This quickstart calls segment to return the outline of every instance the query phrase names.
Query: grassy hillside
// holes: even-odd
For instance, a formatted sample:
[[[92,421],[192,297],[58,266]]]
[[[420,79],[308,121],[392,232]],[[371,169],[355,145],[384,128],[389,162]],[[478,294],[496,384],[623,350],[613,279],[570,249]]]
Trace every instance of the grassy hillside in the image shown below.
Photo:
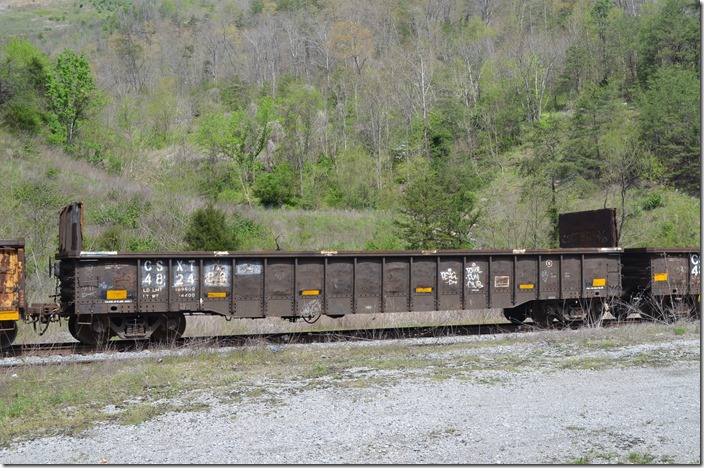
[[[31,297],[42,300],[53,287],[47,276],[48,259],[56,252],[58,241],[58,211],[71,201],[83,201],[85,210],[84,245],[85,250],[100,250],[106,236],[118,236],[123,250],[182,250],[186,248],[183,238],[190,213],[205,203],[197,195],[179,192],[168,184],[152,184],[110,174],[84,161],[78,161],[56,149],[0,132],[3,149],[0,158],[0,171],[6,180],[5,189],[0,195],[0,238],[22,237],[26,238]],[[370,247],[398,247],[401,242],[384,244],[384,235],[393,237],[391,216],[386,212],[351,210],[335,210],[269,209],[221,203],[220,207],[231,214],[238,213],[262,226],[262,237],[249,237],[245,246],[248,250],[275,250],[277,245],[286,250],[363,249]],[[148,179],[159,181],[161,174],[144,174]]]
[[[113,175],[87,162],[78,160],[58,149],[2,132],[0,136],[3,146],[0,169],[5,176],[6,188],[0,196],[0,214],[5,221],[0,226],[0,237],[26,237],[31,256],[45,257],[55,250],[59,209],[72,201],[83,201],[85,206],[85,242],[87,250],[100,248],[101,237],[117,230],[124,238],[120,246],[126,249],[157,249],[180,250],[186,248],[183,238],[189,215],[205,203],[196,193],[178,190],[182,185],[174,183],[173,174],[153,168],[152,172],[142,171],[137,178]],[[373,210],[316,210],[252,207],[223,202],[218,205],[231,214],[237,213],[261,225],[266,236],[249,240],[245,248],[255,250],[274,250],[278,245],[287,250],[403,248],[401,234],[393,224],[394,212]],[[699,237],[699,200],[675,191],[656,186],[635,192],[627,205],[629,213],[620,245],[626,247],[647,246],[696,245]],[[519,174],[507,173],[484,188],[478,195],[484,216],[477,227],[475,240],[478,248],[515,248],[540,246],[548,228],[546,216],[535,208],[536,200],[522,195]],[[560,208],[562,212],[594,209],[617,205],[614,195],[604,200],[598,192],[594,197],[576,199]]]

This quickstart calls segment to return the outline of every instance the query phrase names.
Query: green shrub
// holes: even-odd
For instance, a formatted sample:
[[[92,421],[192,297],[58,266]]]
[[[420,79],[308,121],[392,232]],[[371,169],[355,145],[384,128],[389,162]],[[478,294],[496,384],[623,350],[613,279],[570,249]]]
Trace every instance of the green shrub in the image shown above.
[[[650,211],[660,207],[664,207],[665,205],[659,192],[651,192],[643,201],[641,204],[642,209],[645,211]]]
[[[185,240],[190,250],[204,251],[237,250],[238,246],[238,242],[230,229],[228,229],[225,212],[210,204],[204,208],[196,210],[191,216],[189,223],[186,230]]]
[[[256,180],[253,190],[254,195],[259,199],[262,205],[267,206],[273,206],[294,205],[296,192],[294,172],[292,166],[288,163],[281,163],[276,165],[272,172],[261,174]]]
[[[16,129],[31,132],[36,132],[42,127],[42,115],[37,106],[31,103],[25,104],[18,102],[13,102],[8,105],[3,116],[3,120],[8,123],[8,125]]]
[[[404,242],[391,232],[383,231],[379,229],[375,230],[371,239],[367,240],[364,246],[364,250],[400,250],[405,248]]]
[[[129,239],[127,246],[127,250],[132,251],[155,251],[159,250],[159,242],[151,236],[144,238],[132,237],[134,238]]]

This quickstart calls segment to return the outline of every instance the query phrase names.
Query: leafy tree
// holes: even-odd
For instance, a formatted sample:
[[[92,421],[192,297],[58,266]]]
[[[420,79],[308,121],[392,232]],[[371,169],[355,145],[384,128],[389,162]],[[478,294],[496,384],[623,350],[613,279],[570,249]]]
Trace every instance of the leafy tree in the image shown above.
[[[479,147],[477,153],[481,162],[487,166],[498,166],[502,174],[506,169],[506,162],[504,156],[518,140],[520,133],[520,123],[524,118],[524,112],[518,94],[508,79],[502,78],[498,70],[489,66],[480,80],[484,89],[478,104],[476,120]]]
[[[204,208],[196,210],[191,216],[184,238],[190,250],[204,251],[231,250],[236,250],[238,246],[237,241],[232,232],[228,227],[225,212],[209,204]]]
[[[332,51],[332,55],[338,59],[343,61],[350,60],[354,65],[356,71],[359,75],[367,60],[373,56],[375,44],[370,30],[357,23],[346,21],[338,21],[333,24],[332,29],[327,47]]]
[[[260,224],[238,213],[234,213],[232,221],[230,225],[230,230],[236,242],[237,250],[273,250],[278,247],[272,232]]]
[[[568,47],[565,54],[565,61],[562,72],[558,79],[558,89],[567,93],[571,97],[572,93],[580,93],[583,87],[586,83],[590,75],[591,63],[591,55],[589,49],[583,44],[577,43]]]
[[[97,86],[91,74],[90,65],[83,55],[79,55],[69,49],[65,49],[57,58],[48,84],[47,95],[50,112],[53,116],[53,131],[58,141],[62,143],[71,143],[74,137],[80,121],[86,119],[89,109],[98,103]]]
[[[567,121],[549,115],[536,125],[530,140],[533,151],[532,156],[523,160],[519,167],[519,173],[526,177],[525,181],[524,192],[541,192],[549,195],[544,201],[544,206],[550,226],[550,247],[559,247],[559,234],[558,195],[562,188],[570,182],[580,170],[576,164],[568,159],[566,145]],[[538,242],[534,237],[533,242]]]
[[[444,116],[439,112],[431,115],[429,119],[428,139],[429,149],[429,153],[431,157],[431,161],[435,163],[441,163],[447,161],[453,148],[454,135],[458,132],[452,120]]]
[[[49,80],[50,64],[48,57],[29,41],[19,38],[13,38],[0,49],[0,117],[5,124],[16,129],[38,132],[43,124],[44,116],[42,100]]]
[[[375,229],[371,238],[366,241],[364,245],[364,250],[400,250],[404,248],[404,242],[396,235],[392,232],[388,232],[382,229]]]
[[[613,185],[618,191],[619,203],[618,208],[619,222],[617,231],[619,238],[619,242],[623,238],[624,228],[627,220],[634,216],[630,206],[630,192],[645,178],[649,175],[652,164],[650,155],[638,138],[637,124],[632,119],[625,119],[621,124],[613,127],[605,136],[605,152],[607,156],[607,164],[605,168],[604,178],[607,183]]]
[[[617,119],[623,101],[618,99],[615,87],[605,83],[601,85],[592,84],[588,85],[578,99],[571,124],[569,150],[565,159],[577,169],[579,176],[587,180],[598,180],[603,169],[605,157],[603,146],[603,137]]]
[[[334,194],[327,194],[330,200],[337,198],[340,203],[334,207],[341,208],[371,208],[376,206],[378,191],[376,187],[375,173],[372,169],[374,165],[374,159],[365,148],[357,147],[352,147],[338,155],[336,167],[336,179],[333,184],[334,190],[340,190],[339,197],[335,197]]]
[[[602,81],[608,78],[608,63],[607,65],[608,56],[607,33],[608,17],[610,12],[615,6],[613,0],[596,0],[596,1],[591,11],[590,19],[599,39],[598,42],[599,53],[601,60],[601,67],[603,71]]]
[[[609,13],[605,27],[605,55],[606,64],[601,64],[605,69],[604,76],[608,76],[609,81],[621,86],[623,94],[627,101],[632,101],[632,93],[638,86],[638,37],[641,24],[641,17],[629,15],[620,8],[612,8]]]
[[[262,0],[251,0],[250,5],[250,10],[253,15],[261,14],[264,10],[264,1]]]
[[[301,189],[300,199],[297,204],[304,209],[318,209],[325,206],[330,207],[345,207],[344,195],[341,190],[335,170],[334,161],[329,157],[322,157],[315,163],[310,163],[305,166],[304,177]]]
[[[691,194],[699,195],[701,189],[699,175],[700,149],[700,79],[696,70],[686,69],[680,66],[660,68],[649,82],[649,89],[642,94],[640,117],[641,137],[655,156],[666,169],[665,177],[679,186],[684,188]]]
[[[296,170],[298,176],[302,183],[304,168],[307,162],[317,159],[323,151],[319,143],[324,140],[326,128],[326,120],[324,110],[324,99],[314,87],[293,82],[281,87],[281,97],[277,101],[276,114],[285,136],[277,145],[277,152],[285,156],[285,160],[291,164],[292,169]]]
[[[255,183],[253,191],[263,205],[268,206],[282,206],[286,204],[293,205],[296,192],[296,179],[291,164],[283,162],[274,167],[273,171],[259,175]]]
[[[271,98],[262,98],[258,103],[254,104],[248,109],[241,109],[230,113],[216,112],[211,112],[201,119],[195,138],[196,143],[202,148],[208,152],[210,158],[214,161],[221,155],[231,160],[248,204],[252,205],[251,194],[251,184],[254,180],[256,160],[265,148],[271,131],[271,123],[274,113],[273,102]]]
[[[445,174],[430,170],[407,186],[401,200],[401,211],[407,219],[396,222],[401,228],[410,249],[448,249],[473,248],[471,232],[481,215],[481,211],[477,205],[475,196],[472,190],[476,184],[471,178],[460,177],[460,183],[447,175],[447,169],[443,168]]]
[[[639,38],[639,76],[642,83],[646,83],[659,67],[664,66],[678,65],[695,70],[699,69],[701,44],[700,33],[700,25],[701,7],[699,3],[691,0],[664,0],[653,5],[654,13],[646,17]]]
[[[90,0],[90,1],[99,13],[104,11],[111,12],[119,10],[120,9],[124,9],[129,0]]]
[[[321,8],[319,0],[276,0],[276,11],[282,12],[295,11],[301,9],[309,8],[314,9],[319,9]]]

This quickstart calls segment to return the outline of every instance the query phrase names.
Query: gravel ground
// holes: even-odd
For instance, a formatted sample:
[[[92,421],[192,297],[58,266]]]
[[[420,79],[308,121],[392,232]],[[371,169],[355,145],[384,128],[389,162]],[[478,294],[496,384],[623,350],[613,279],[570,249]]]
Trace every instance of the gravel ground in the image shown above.
[[[404,377],[394,370],[367,368],[346,369],[344,378],[370,384],[340,386],[316,377],[314,386],[305,378],[294,382],[267,381],[247,382],[252,388],[266,389],[262,394],[249,396],[233,405],[204,390],[196,398],[209,410],[167,413],[135,426],[101,423],[77,437],[52,437],[23,442],[0,449],[0,462],[4,464],[114,464],[210,464],[357,463],[372,464],[449,463],[474,464],[497,463],[656,463],[699,464],[701,459],[699,339],[674,339],[670,342],[621,347],[614,351],[594,350],[594,355],[618,358],[646,351],[691,357],[682,361],[674,360],[663,367],[632,367],[591,370],[563,369],[549,365],[556,360],[547,353],[544,364],[529,372],[501,370],[466,371],[457,378],[435,379],[422,373]],[[481,354],[482,359],[491,359],[491,354],[524,353],[527,347],[545,346],[542,342],[437,352],[429,358],[458,362],[458,353]],[[341,345],[320,345],[323,354],[326,346],[356,346],[349,343]],[[432,339],[434,345],[444,339]]]

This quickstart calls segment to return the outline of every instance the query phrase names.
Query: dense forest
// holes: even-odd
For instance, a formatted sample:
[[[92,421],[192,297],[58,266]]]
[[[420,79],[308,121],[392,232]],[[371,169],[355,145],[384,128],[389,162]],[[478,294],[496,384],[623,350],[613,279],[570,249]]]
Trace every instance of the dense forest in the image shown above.
[[[559,212],[616,207],[622,247],[698,245],[700,234],[700,3],[690,0],[393,0],[383,2],[323,0],[115,0],[15,1],[0,8],[0,129],[4,142],[2,168],[9,185],[0,197],[0,215],[17,222],[2,224],[0,236],[28,236],[42,255],[52,245],[58,207],[80,197],[88,209],[87,237],[93,249],[276,248],[532,248],[557,246],[555,226]],[[341,236],[328,238],[323,233],[337,229]]]

